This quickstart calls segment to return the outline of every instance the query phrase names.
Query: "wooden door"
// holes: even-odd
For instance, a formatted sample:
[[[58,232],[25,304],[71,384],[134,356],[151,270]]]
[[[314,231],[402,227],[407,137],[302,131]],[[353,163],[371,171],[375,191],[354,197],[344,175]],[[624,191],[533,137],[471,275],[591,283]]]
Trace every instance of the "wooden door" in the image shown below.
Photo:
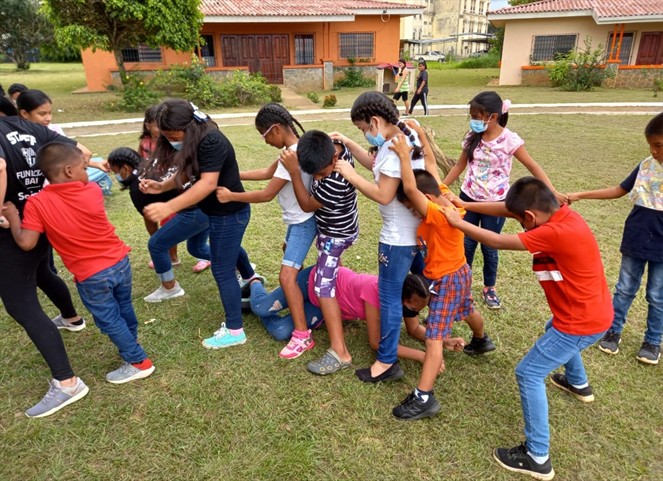
[[[663,32],[644,32],[642,34],[638,51],[638,55],[636,61],[636,65],[654,65],[663,64]]]
[[[269,83],[283,83],[283,66],[290,64],[288,35],[222,35],[222,57],[224,66],[246,66],[251,73],[261,72]]]

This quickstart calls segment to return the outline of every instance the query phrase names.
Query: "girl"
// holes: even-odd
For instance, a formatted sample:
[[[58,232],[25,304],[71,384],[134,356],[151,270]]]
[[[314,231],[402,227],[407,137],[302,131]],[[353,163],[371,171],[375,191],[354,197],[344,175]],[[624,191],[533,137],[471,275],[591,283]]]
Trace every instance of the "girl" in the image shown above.
[[[351,119],[357,128],[363,132],[368,142],[379,149],[373,161],[370,154],[356,143],[338,133],[331,133],[332,138],[337,138],[346,144],[356,159],[365,167],[373,172],[375,183],[368,181],[355,171],[349,163],[339,160],[334,167],[364,195],[378,203],[383,225],[380,235],[378,256],[379,268],[378,284],[380,305],[380,330],[381,336],[376,361],[370,368],[357,370],[356,375],[364,382],[374,382],[392,380],[402,377],[403,372],[397,362],[397,350],[402,314],[400,299],[401,289],[406,276],[416,262],[414,269],[418,274],[423,269],[423,261],[418,251],[415,232],[421,220],[396,199],[396,193],[400,180],[400,161],[398,155],[389,149],[394,137],[402,131],[412,147],[413,168],[424,168],[424,161],[417,135],[409,129],[405,123],[399,120],[397,107],[385,96],[377,92],[365,92],[356,99],[351,110]]]
[[[462,200],[470,202],[492,202],[503,201],[509,189],[509,181],[513,156],[522,163],[532,175],[543,181],[555,194],[559,201],[564,202],[565,198],[555,190],[542,168],[532,158],[524,147],[524,141],[515,133],[506,128],[510,100],[503,101],[496,92],[487,91],[479,94],[470,101],[470,130],[466,135],[462,144],[463,149],[459,160],[443,180],[444,184],[451,185],[467,167],[460,194]],[[484,258],[483,274],[484,278],[483,300],[490,309],[501,309],[501,303],[495,289],[498,261],[498,251],[482,244],[481,248]],[[470,212],[465,215],[465,221],[500,234],[506,218]],[[465,240],[465,253],[468,265],[472,264],[477,242],[466,235]]]
[[[406,60],[404,58],[400,58],[398,62],[399,69],[396,74],[397,84],[393,98],[395,105],[398,100],[402,98],[404,103],[405,108],[404,115],[407,115],[410,110],[410,106],[408,100],[409,87],[410,85],[409,76],[410,72],[407,66]]]
[[[143,159],[148,160],[151,158],[156,146],[160,133],[156,120],[156,114],[158,105],[153,105],[146,110],[143,125],[143,131],[139,139],[139,144],[138,153]]]
[[[412,103],[409,109],[409,115],[412,115],[414,109],[418,101],[421,100],[422,106],[424,110],[424,116],[428,115],[427,95],[429,90],[428,85],[428,75],[426,62],[423,60],[418,63],[419,73],[416,82],[416,90],[412,100]]]
[[[198,273],[209,266],[210,252],[208,241],[209,234],[207,217],[198,209],[193,208],[181,211],[160,228],[150,233],[150,238],[148,246],[157,275],[161,281],[161,287],[144,299],[148,302],[159,302],[170,298],[182,296],[184,292],[175,279],[174,273],[172,268],[175,263],[169,260],[168,252],[170,246],[186,240],[189,253],[199,260],[192,270]],[[114,150],[109,154],[108,161],[120,184],[129,188],[132,202],[137,211],[142,215],[146,222],[146,227],[156,224],[145,218],[143,212],[146,205],[156,201],[167,201],[174,197],[170,192],[158,196],[145,194],[139,190],[140,176],[144,176],[145,172],[139,168],[142,160],[138,152],[126,147],[122,147]],[[167,176],[173,175],[174,171],[167,171]]]
[[[146,216],[156,223],[188,207],[196,206],[209,217],[211,269],[219,290],[226,318],[214,335],[203,341],[204,348],[217,349],[246,343],[241,312],[241,302],[240,287],[234,273],[236,265],[244,279],[249,280],[256,276],[247,254],[240,245],[250,218],[250,205],[242,202],[219,203],[216,197],[216,187],[223,186],[234,192],[244,192],[233,146],[208,116],[200,111],[191,103],[183,100],[174,99],[163,102],[158,108],[157,120],[161,135],[158,140],[155,156],[160,162],[171,163],[177,170],[176,174],[162,182],[145,179],[141,181],[141,190],[146,193],[157,193],[178,187],[183,192],[169,201],[150,204],[143,210]]]
[[[285,295],[294,323],[294,330],[288,343],[278,355],[283,358],[294,359],[313,347],[315,343],[307,326],[304,310],[304,301],[296,281],[310,247],[317,234],[314,212],[304,212],[298,203],[288,171],[276,159],[269,168],[239,173],[242,180],[271,180],[263,190],[247,192],[232,192],[224,187],[217,188],[217,197],[220,202],[240,201],[253,203],[271,201],[276,195],[283,212],[283,220],[287,227],[284,252],[279,275],[279,282]],[[304,133],[303,127],[284,107],[276,103],[270,103],[262,106],[255,119],[255,126],[265,142],[275,148],[296,151],[299,135],[296,126]],[[310,190],[312,179],[310,175],[300,172],[306,188]]]

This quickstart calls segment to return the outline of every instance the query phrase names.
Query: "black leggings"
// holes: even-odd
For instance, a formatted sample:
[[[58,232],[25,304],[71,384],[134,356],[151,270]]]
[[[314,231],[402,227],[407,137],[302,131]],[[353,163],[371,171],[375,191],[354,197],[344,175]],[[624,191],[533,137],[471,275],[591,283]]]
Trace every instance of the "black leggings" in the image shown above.
[[[412,99],[409,112],[411,115],[413,111],[415,106],[420,99],[424,110],[424,115],[428,115],[427,96],[427,92],[422,92],[421,94],[415,93]]]
[[[41,236],[37,245],[33,250],[25,252],[18,247],[8,231],[0,232],[0,257],[2,268],[0,276],[0,297],[8,314],[22,326],[49,366],[53,378],[59,381],[65,380],[74,376],[61,336],[57,328],[43,310],[37,296],[37,285],[41,288],[60,310],[64,317],[75,317],[76,313],[69,291],[65,283],[51,271],[48,262],[48,243],[45,236]]]

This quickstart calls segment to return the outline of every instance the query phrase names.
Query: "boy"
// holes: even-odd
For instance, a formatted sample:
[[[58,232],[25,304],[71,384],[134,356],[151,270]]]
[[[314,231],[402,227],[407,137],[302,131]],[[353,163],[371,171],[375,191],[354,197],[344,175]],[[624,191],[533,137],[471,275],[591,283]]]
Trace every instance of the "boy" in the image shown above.
[[[330,338],[331,347],[320,359],[310,362],[307,366],[310,372],[322,375],[333,373],[351,366],[351,356],[344,341],[341,311],[335,295],[336,279],[340,265],[340,256],[348,248],[354,244],[358,236],[357,192],[354,186],[338,173],[333,171],[335,161],[340,157],[352,164],[352,156],[346,146],[333,140],[323,132],[312,130],[303,134],[298,143],[297,153],[287,149],[282,152],[280,160],[290,174],[298,202],[304,212],[315,212],[318,235],[316,243],[318,251],[315,279],[315,294],[319,297],[320,305]],[[314,177],[309,194],[302,180],[300,170]]]
[[[401,186],[397,192],[397,200],[409,206],[423,217],[417,232],[417,240],[425,262],[424,275],[432,283],[429,289],[431,293],[425,340],[426,352],[421,376],[418,385],[408,397],[391,411],[395,417],[405,420],[415,420],[435,415],[441,408],[433,393],[433,388],[438,372],[444,369],[443,344],[449,337],[453,322],[465,318],[473,332],[472,342],[467,347],[472,354],[481,354],[494,350],[495,346],[483,330],[483,318],[474,308],[471,292],[471,272],[464,255],[464,236],[462,232],[450,226],[441,211],[441,207],[453,208],[452,203],[442,196],[436,165],[426,162],[427,170],[412,170],[410,148],[400,133],[389,148],[397,153],[401,162]]]
[[[107,374],[106,378],[110,383],[119,384],[147,377],[153,373],[155,368],[143,349],[137,342],[137,331],[138,323],[131,301],[131,270],[128,257],[129,247],[118,238],[106,215],[102,193],[98,185],[87,180],[86,161],[81,151],[73,145],[52,142],[43,146],[37,154],[38,165],[50,183],[40,193],[29,198],[25,206],[22,226],[16,207],[9,203],[5,214],[10,223],[12,234],[20,248],[27,251],[35,247],[41,234],[45,233],[67,268],[73,274],[81,299],[92,315],[101,332],[108,335],[117,347],[124,362],[118,369]]]
[[[600,350],[609,354],[617,354],[628,311],[640,286],[646,263],[648,266],[648,279],[646,289],[646,297],[648,304],[647,325],[643,342],[636,358],[639,362],[655,365],[659,362],[661,341],[663,333],[663,112],[650,120],[645,129],[645,136],[650,148],[651,156],[641,162],[619,186],[604,189],[568,194],[569,203],[582,199],[612,199],[622,197],[628,193],[634,206],[625,223],[621,247],[622,258],[619,276],[613,298],[614,316],[611,327],[598,344]]]
[[[591,231],[581,216],[564,205],[560,206],[553,193],[542,181],[532,177],[523,177],[512,185],[503,203],[465,203],[454,200],[454,204],[482,213],[516,218],[526,231],[518,234],[498,234],[475,226],[463,220],[453,208],[445,208],[444,213],[449,223],[477,241],[498,249],[527,250],[533,254],[533,269],[545,293],[552,315],[545,327],[545,331],[515,369],[519,387],[525,424],[525,443],[510,449],[494,448],[493,457],[506,470],[524,473],[541,480],[552,480],[554,473],[549,455],[549,435],[548,412],[544,380],[548,374],[563,364],[566,374],[556,373],[551,376],[551,383],[583,402],[592,402],[594,398],[581,358],[581,352],[601,338],[610,325],[613,315],[612,304],[597,243]]]

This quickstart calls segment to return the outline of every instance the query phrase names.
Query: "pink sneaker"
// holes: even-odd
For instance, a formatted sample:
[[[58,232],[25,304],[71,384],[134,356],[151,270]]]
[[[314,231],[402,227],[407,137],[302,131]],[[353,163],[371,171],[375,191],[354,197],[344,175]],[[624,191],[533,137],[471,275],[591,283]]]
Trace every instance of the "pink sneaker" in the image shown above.
[[[298,357],[308,350],[312,349],[316,345],[312,337],[309,329],[309,337],[302,339],[298,338],[293,335],[287,345],[283,348],[279,354],[279,357],[286,359],[294,359]]]
[[[206,260],[198,260],[198,262],[192,267],[192,271],[195,273],[199,273],[203,271],[211,266],[211,262]]]

